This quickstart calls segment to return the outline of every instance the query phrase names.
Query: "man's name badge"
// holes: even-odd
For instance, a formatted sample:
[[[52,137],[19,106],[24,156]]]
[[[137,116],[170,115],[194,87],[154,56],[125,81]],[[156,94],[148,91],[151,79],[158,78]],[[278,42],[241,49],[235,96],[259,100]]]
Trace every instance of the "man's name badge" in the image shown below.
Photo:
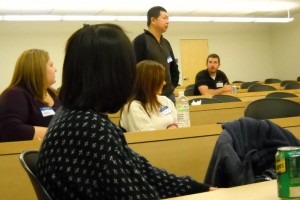
[[[172,57],[170,56],[168,56],[167,61],[167,63],[169,63],[173,61]]]
[[[221,82],[217,82],[216,87],[218,88],[223,87],[223,83]]]

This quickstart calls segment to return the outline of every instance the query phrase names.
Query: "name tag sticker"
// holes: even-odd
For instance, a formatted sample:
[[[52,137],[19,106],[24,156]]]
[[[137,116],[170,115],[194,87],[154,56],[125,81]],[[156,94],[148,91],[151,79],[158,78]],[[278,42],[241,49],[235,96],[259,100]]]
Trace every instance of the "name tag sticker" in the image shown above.
[[[221,82],[217,82],[216,87],[218,88],[223,87],[223,83]]]
[[[164,114],[162,115],[167,115],[171,113],[173,111],[167,106],[165,106],[160,109],[160,113]]]
[[[171,56],[168,56],[167,61],[167,63],[169,63],[173,61]]]
[[[51,116],[55,114],[54,110],[50,107],[40,107],[41,112],[43,117]]]

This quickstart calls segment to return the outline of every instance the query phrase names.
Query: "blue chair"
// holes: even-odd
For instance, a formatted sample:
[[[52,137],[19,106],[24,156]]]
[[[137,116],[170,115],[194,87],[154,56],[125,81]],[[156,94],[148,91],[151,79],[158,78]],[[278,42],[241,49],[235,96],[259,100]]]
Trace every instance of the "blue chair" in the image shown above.
[[[187,88],[184,89],[190,89],[190,88],[194,89],[195,84],[191,84],[185,87]]]
[[[275,83],[279,83],[282,81],[280,79],[274,78],[267,78],[269,79],[265,79],[264,83],[267,84]]]
[[[184,91],[184,95],[187,96],[194,96],[194,88],[186,88]]]
[[[237,97],[229,95],[225,95],[219,94],[220,95],[216,95],[212,96],[212,99],[214,99],[218,100],[222,102],[238,102],[242,100]]]
[[[251,85],[250,88],[249,86],[247,91],[250,92],[267,91],[272,91],[276,90],[276,88],[272,86],[268,85],[263,85],[258,84],[254,85]]]
[[[298,83],[288,83],[284,85],[284,90],[293,89],[300,89],[300,84]]]
[[[289,80],[283,80],[282,82],[281,80],[280,86],[283,87],[287,84],[290,83],[297,83],[297,81]]]
[[[266,98],[286,98],[295,97],[299,97],[296,95],[291,93],[285,92],[273,92],[268,94],[267,93]]]
[[[260,99],[250,102],[246,107],[244,111],[244,116],[260,120],[263,119],[267,119],[280,118],[289,117],[300,116],[300,104],[297,102],[291,100],[280,98],[267,98],[263,99]]]
[[[240,88],[241,89],[248,89],[251,85],[255,85],[260,83],[254,82],[243,82],[245,83],[241,83]]]

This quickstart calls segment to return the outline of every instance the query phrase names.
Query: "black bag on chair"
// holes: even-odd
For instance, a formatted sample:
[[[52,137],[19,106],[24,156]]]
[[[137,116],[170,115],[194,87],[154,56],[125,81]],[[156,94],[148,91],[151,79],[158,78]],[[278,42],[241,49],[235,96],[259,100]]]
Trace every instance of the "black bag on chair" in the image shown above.
[[[205,178],[204,182],[213,186],[226,188],[236,186],[262,181],[262,177],[266,178],[268,176],[273,179],[277,176],[269,169],[275,168],[275,156],[278,147],[287,146],[300,146],[300,141],[289,131],[268,120],[258,120],[250,118],[239,118],[241,119],[223,124],[222,125],[223,130],[218,139],[213,152]]]

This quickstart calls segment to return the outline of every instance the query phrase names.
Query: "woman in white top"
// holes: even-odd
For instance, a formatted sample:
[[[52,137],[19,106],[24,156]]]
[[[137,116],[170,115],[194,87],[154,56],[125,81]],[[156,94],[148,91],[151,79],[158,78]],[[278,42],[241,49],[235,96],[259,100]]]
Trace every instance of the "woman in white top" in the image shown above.
[[[173,102],[165,96],[160,96],[163,86],[166,84],[164,80],[165,78],[165,70],[163,66],[157,62],[148,60],[144,60],[137,64],[137,78],[135,88],[131,100],[126,104],[122,110],[120,124],[122,128],[129,132],[136,131],[155,130],[159,130],[173,128],[177,128],[177,112]]]

